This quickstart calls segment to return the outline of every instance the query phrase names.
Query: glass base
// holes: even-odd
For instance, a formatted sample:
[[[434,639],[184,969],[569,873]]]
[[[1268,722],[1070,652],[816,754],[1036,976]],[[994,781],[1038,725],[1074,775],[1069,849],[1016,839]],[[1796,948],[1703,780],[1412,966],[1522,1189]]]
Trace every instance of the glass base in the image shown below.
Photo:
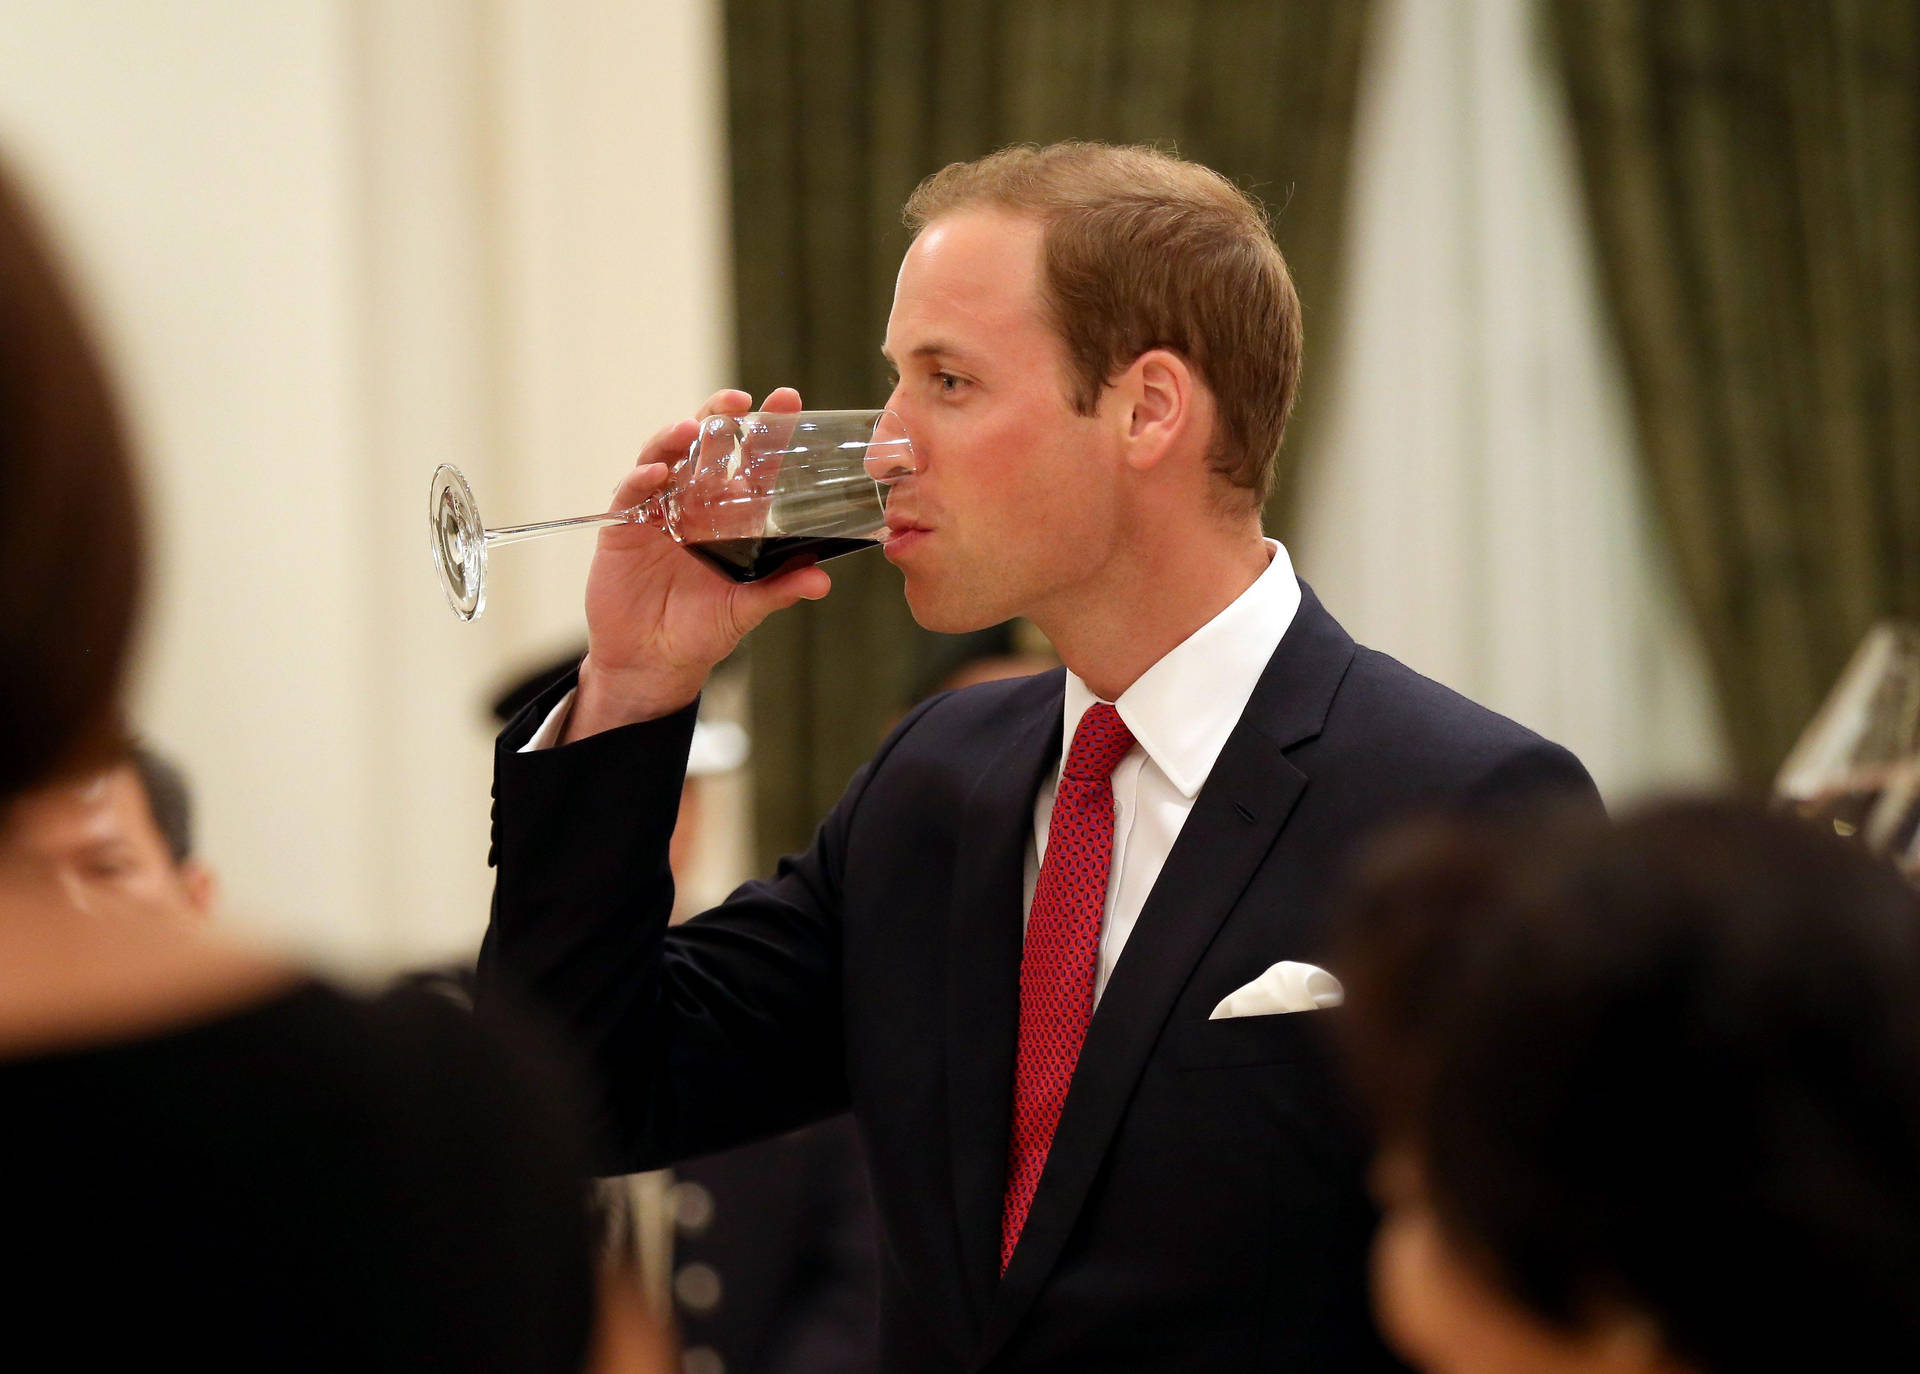
[[[444,464],[435,470],[430,491],[430,546],[436,571],[451,608],[463,620],[470,621],[481,615],[485,605],[486,536],[468,481],[455,466]]]

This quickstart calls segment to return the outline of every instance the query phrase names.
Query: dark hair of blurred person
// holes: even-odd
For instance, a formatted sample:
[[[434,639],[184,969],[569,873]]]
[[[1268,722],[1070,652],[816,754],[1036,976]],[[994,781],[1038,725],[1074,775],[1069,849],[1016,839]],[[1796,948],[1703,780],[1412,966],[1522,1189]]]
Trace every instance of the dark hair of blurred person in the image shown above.
[[[0,803],[61,774],[87,771],[112,759],[119,752],[118,695],[139,599],[144,540],[117,409],[87,338],[8,183],[0,179],[0,588],[0,722]]]
[[[84,1368],[190,1360],[196,1368],[563,1370],[633,1366],[642,1340],[625,1309],[612,1309],[593,1344],[594,1281],[580,1191],[584,1154],[547,1063],[513,1034],[418,993],[368,1001],[345,996],[189,917],[180,893],[92,890],[84,902],[13,821],[30,795],[97,774],[125,756],[118,702],[140,587],[142,533],[127,452],[100,363],[17,194],[0,173],[0,986],[0,1099],[7,1107],[0,1208],[19,1267],[9,1289],[6,1354],[41,1348],[46,1363]]]
[[[149,818],[175,864],[182,864],[194,858],[192,797],[183,772],[173,761],[146,743],[136,741],[131,751],[131,763],[139,781]]]
[[[1348,913],[1342,964],[1350,1061],[1382,1141],[1375,1182],[1386,1214],[1375,1248],[1376,1304],[1401,1353],[1434,1372],[1920,1368],[1920,899],[1890,871],[1828,835],[1728,802],[1656,806],[1612,827],[1567,818],[1504,829],[1441,825],[1403,833],[1377,851]]]

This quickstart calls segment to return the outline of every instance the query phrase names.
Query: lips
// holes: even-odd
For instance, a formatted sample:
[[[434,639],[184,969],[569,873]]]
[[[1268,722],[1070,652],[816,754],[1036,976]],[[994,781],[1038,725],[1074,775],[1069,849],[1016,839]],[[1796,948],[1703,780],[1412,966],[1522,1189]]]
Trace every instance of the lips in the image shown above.
[[[886,515],[887,537],[882,546],[884,552],[889,559],[897,558],[924,540],[932,530],[916,518],[902,512],[891,510]]]

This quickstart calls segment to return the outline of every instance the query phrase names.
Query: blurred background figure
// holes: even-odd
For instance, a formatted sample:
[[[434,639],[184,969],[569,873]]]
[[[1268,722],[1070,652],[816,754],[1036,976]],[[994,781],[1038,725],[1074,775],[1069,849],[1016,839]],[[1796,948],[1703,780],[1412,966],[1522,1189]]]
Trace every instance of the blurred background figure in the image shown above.
[[[210,887],[183,877],[156,820],[180,800],[159,770],[150,797],[124,741],[122,686],[139,607],[145,540],[131,465],[107,379],[50,256],[6,175],[0,171],[0,587],[0,942],[0,1094],[8,1125],[0,1200],[10,1251],[25,1261],[8,1287],[8,1353],[38,1349],[47,1363],[82,1368],[185,1362],[204,1369],[660,1370],[635,1305],[600,1290],[579,1193],[588,1151],[561,1074],[516,1031],[462,1016],[423,993],[359,1000],[315,980],[281,958],[233,942],[194,909]]]
[[[879,1374],[877,1313],[878,1273],[873,1205],[860,1144],[851,1117],[841,1115],[794,1132],[675,1166],[664,1188],[664,1230],[668,1233],[670,1306],[683,1348],[684,1374]]]
[[[1615,827],[1569,817],[1505,830],[1436,826],[1404,833],[1377,849],[1348,912],[1342,964],[1351,1065],[1380,1137],[1375,1187],[1385,1214],[1375,1249],[1376,1305],[1400,1352],[1426,1370],[1464,1374],[1644,1374],[1920,1366],[1920,900],[1887,865],[1805,822],[1722,803],[1675,803],[1641,811]]]
[[[1773,797],[1796,814],[1857,843],[1869,853],[1890,860],[1914,883],[1920,886],[1920,624],[1886,620],[1869,631],[1817,713],[1796,742],[1774,782]]]
[[[56,783],[13,800],[1,822],[20,850],[47,864],[76,906],[90,909],[103,893],[112,900],[167,910],[183,908],[204,919],[214,912],[219,887],[213,870],[192,852],[191,796],[184,775],[173,763],[146,744],[134,744],[127,759],[85,779]]]

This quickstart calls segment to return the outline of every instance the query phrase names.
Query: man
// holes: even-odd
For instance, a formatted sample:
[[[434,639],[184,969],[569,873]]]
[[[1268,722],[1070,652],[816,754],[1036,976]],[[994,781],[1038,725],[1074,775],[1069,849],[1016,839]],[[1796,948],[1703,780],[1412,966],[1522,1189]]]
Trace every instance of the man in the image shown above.
[[[6,820],[21,849],[50,867],[75,905],[83,908],[185,910],[202,917],[212,915],[217,893],[215,874],[192,854],[190,799],[183,777],[171,763],[147,747],[136,745],[125,762],[83,781],[56,785],[16,800]]]
[[[759,585],[730,585],[649,529],[603,530],[587,590],[589,649],[577,677],[536,702],[501,738],[494,837],[499,876],[482,974],[516,978],[567,1016],[602,1078],[617,1168],[647,1167],[852,1107],[867,1147],[882,1230],[882,1360],[888,1370],[1337,1370],[1388,1366],[1366,1317],[1364,1152],[1325,1070],[1316,1014],[1214,1017],[1223,1000],[1278,962],[1324,963],[1323,895],[1334,865],[1361,833],[1407,808],[1510,798],[1532,787],[1593,795],[1572,756],[1351,641],[1306,589],[1259,519],[1300,364],[1300,306],[1258,208],[1216,173],[1149,150],[1071,144],[1004,152],[936,174],[916,192],[884,351],[900,374],[889,403],[913,440],[921,470],[891,490],[887,550],[922,626],[958,632],[1025,615],[1056,646],[1065,670],[941,695],[909,714],[853,780],[805,853],[669,934],[668,839],[697,696],[708,667],[773,610],[829,591],[824,568],[796,568]],[[625,505],[653,490],[696,431],[690,420],[658,434],[615,495]],[[723,391],[708,410],[744,410],[751,398]]]

